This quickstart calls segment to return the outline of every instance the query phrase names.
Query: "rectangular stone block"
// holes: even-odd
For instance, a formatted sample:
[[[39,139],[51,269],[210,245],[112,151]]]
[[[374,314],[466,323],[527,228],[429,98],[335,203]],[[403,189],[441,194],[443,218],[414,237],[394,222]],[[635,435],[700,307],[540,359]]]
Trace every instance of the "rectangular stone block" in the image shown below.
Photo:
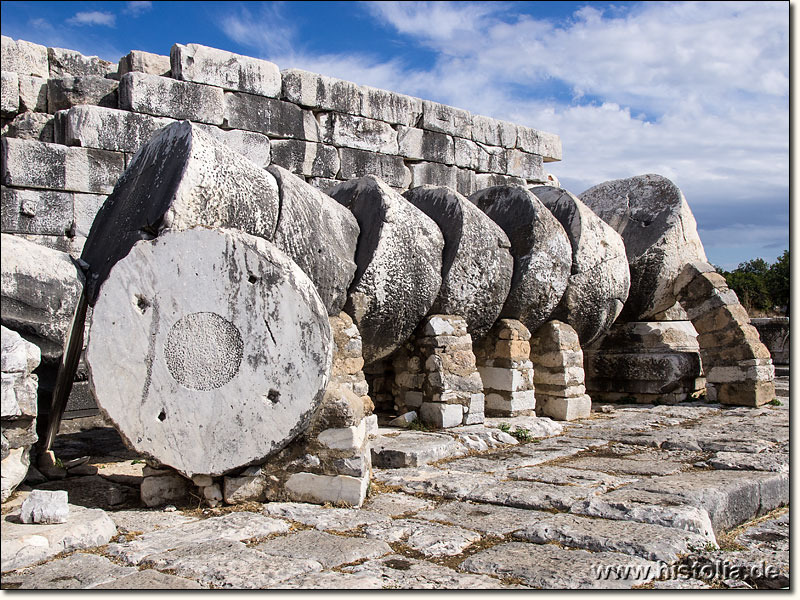
[[[456,175],[457,181],[457,186],[456,190],[461,194],[468,197],[478,190],[475,171],[459,168]]]
[[[322,141],[337,146],[372,151],[387,154],[398,154],[397,132],[387,123],[362,117],[339,113],[321,113],[319,119]]]
[[[454,162],[456,166],[472,170],[477,170],[479,163],[479,156],[480,150],[477,143],[473,141],[456,137],[454,140]]]
[[[118,108],[118,93],[119,81],[97,77],[77,77],[65,76],[60,78],[50,79],[47,84],[47,108],[51,114],[80,105],[95,105],[114,109]]]
[[[412,181],[412,176],[410,171],[405,165],[402,158],[397,156],[392,156],[348,148],[341,148],[339,152],[340,158],[340,176],[345,180],[361,177],[370,174],[380,178],[389,185],[398,188],[408,188]]]
[[[67,235],[71,230],[73,219],[73,198],[71,193],[67,192],[20,189],[2,187],[1,194],[2,200],[0,204],[2,215],[0,219],[3,233],[19,233],[49,235]]]
[[[20,106],[19,87],[19,77],[16,72],[8,71],[2,71],[0,74],[0,113],[4,117],[14,117],[19,111]]]
[[[405,406],[410,409],[418,408],[423,404],[424,397],[423,393],[418,391],[407,391],[404,396]]]
[[[133,153],[157,131],[165,126],[175,122],[175,120],[126,111],[93,106],[75,106],[66,111],[57,113],[56,141],[71,146]],[[58,126],[59,119],[63,123],[63,128]]]
[[[353,451],[361,449],[366,438],[365,424],[363,418],[358,425],[349,427],[325,429],[318,434],[317,441],[325,447],[335,450]]]
[[[543,182],[547,181],[547,176],[543,168],[541,156],[524,152],[514,149],[506,149],[507,174],[513,176],[519,177],[528,181]]]
[[[225,92],[225,117],[228,127],[262,133],[272,137],[306,140],[316,142],[320,141],[319,126],[311,111],[304,110],[294,104],[267,97],[240,92]]]
[[[538,387],[539,384],[563,386],[567,386],[580,385],[584,383],[584,371],[583,367],[569,367],[562,369],[551,369],[541,366],[535,369],[534,382]]]
[[[562,158],[562,147],[560,137],[554,134],[540,131],[526,127],[521,125],[517,125],[517,140],[516,147],[526,152],[542,156],[544,162],[549,162],[560,161]]]
[[[774,366],[770,364],[761,366],[713,366],[706,371],[706,379],[708,383],[733,383],[753,381],[773,381],[774,377]]]
[[[309,184],[327,194],[330,190],[343,181],[329,178],[315,177],[307,177],[306,179]]]
[[[555,397],[539,393],[538,398],[538,402],[537,413],[551,418],[556,420],[569,421],[577,419],[590,417],[591,412],[591,398],[585,394],[581,396],[569,398],[565,398]]]
[[[120,78],[125,74],[129,72],[139,72],[168,77],[171,76],[171,72],[170,57],[143,51],[134,50],[127,55],[121,58],[118,65],[118,74]]]
[[[21,40],[16,41],[7,36],[2,36],[0,54],[0,70],[15,72],[19,74],[45,78],[49,78],[49,68],[47,50],[45,46],[40,45]]]
[[[282,70],[282,98],[305,107],[324,110],[331,110],[352,115],[360,115],[362,111],[362,104],[365,90],[354,83],[298,69]]]
[[[96,56],[85,56],[76,51],[62,48],[47,48],[50,78],[57,78],[65,76],[83,77],[88,76],[106,77],[110,75],[115,75],[117,71],[117,65]]]
[[[330,178],[335,178],[340,171],[340,160],[338,151],[335,147],[318,143],[295,140],[274,140],[272,144],[272,162],[300,175]]]
[[[369,477],[356,478],[351,476],[341,475],[329,476],[303,472],[292,474],[286,482],[285,487],[289,500],[322,504],[329,502],[333,504],[343,502],[351,506],[360,507],[365,500]]]
[[[416,127],[422,115],[423,109],[421,99],[389,91],[362,85],[361,115],[370,118],[390,123],[412,127]]]
[[[440,132],[468,139],[472,138],[472,116],[468,111],[423,99],[422,128],[427,130]]]
[[[480,143],[507,148],[514,148],[516,143],[517,135],[517,126],[512,123],[495,119],[480,115],[472,115],[472,140]]]
[[[21,139],[3,138],[2,143],[3,170],[2,181],[6,186],[60,190],[92,193],[109,194],[124,169],[124,159],[122,154],[89,148],[78,148]]]
[[[485,173],[492,173],[505,174],[508,169],[506,149],[499,147],[477,144],[478,148],[478,162],[476,170]]]
[[[170,51],[170,60],[172,76],[180,80],[220,87],[226,90],[243,92],[268,97],[278,97],[281,91],[281,76],[279,68],[271,62],[197,44],[175,44]]]
[[[439,428],[450,428],[458,426],[462,424],[464,412],[463,407],[459,404],[449,404],[429,402],[423,402],[420,408],[420,419],[426,424]]]
[[[429,161],[450,165],[454,164],[454,145],[453,138],[445,134],[410,127],[400,126],[397,132],[400,155],[410,159]]]
[[[105,201],[107,197],[106,195],[75,193],[73,195],[73,205],[74,207],[73,220],[74,225],[73,234],[80,237],[87,237],[95,217],[100,208]]]
[[[20,110],[25,111],[44,113],[48,113],[48,80],[44,78],[31,76],[19,75],[19,88]]]
[[[585,385],[577,385],[567,386],[543,384],[535,384],[536,394],[562,398],[569,398],[580,397],[586,393],[586,389]]]
[[[456,189],[458,171],[457,167],[449,166],[437,163],[420,162],[409,165],[411,173],[411,187],[417,187],[423,185],[431,185],[448,187],[452,189]]]
[[[183,119],[216,125],[223,124],[225,110],[224,93],[222,89],[213,86],[201,85],[143,73],[131,72],[121,77],[119,91],[119,108],[160,117],[169,117],[177,119]]]
[[[226,130],[221,129],[215,126],[204,124],[199,124],[200,128],[211,136],[220,141],[230,148],[242,155],[258,166],[264,168],[268,166],[271,162],[271,143],[268,137],[260,133],[236,129]]]
[[[501,339],[496,342],[494,349],[494,356],[498,358],[516,358],[522,360],[528,360],[530,353],[530,342],[525,340],[503,340]]]
[[[485,395],[485,414],[489,416],[513,416],[523,414],[528,414],[535,409],[536,403],[535,390],[524,391],[500,394],[496,393],[489,393]]]
[[[525,186],[527,182],[523,179],[495,173],[480,173],[476,175],[476,182],[478,190],[490,187],[501,185],[510,185],[515,184]]]
[[[506,369],[494,367],[478,367],[479,372],[485,389],[490,389],[504,391],[521,391],[533,389],[533,370]]]

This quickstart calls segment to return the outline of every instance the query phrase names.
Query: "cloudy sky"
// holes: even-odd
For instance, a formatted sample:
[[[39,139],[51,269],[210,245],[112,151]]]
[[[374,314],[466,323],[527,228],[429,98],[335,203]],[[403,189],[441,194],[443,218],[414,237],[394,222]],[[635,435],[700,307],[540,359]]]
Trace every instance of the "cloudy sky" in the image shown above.
[[[661,173],[679,184],[695,214],[709,260],[728,269],[757,256],[772,262],[789,246],[789,2],[93,2],[2,2],[2,34],[43,44],[68,48],[115,61],[133,48],[167,55],[173,43],[198,43],[271,60],[283,68],[301,68],[438,101],[561,135],[564,161],[547,165],[566,188],[577,194],[602,181],[647,173]]]

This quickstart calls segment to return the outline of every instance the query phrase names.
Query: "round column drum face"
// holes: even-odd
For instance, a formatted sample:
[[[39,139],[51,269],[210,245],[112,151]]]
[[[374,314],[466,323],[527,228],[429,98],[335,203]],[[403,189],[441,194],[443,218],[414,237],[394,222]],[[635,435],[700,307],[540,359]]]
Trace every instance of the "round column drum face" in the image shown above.
[[[218,475],[273,455],[305,429],[322,396],[330,371],[332,344],[327,312],[311,281],[289,258],[268,241],[238,232],[204,229],[166,233],[154,240],[138,242],[128,255],[116,264],[101,289],[94,310],[86,356],[92,388],[99,405],[134,449],[189,476],[196,474]]]

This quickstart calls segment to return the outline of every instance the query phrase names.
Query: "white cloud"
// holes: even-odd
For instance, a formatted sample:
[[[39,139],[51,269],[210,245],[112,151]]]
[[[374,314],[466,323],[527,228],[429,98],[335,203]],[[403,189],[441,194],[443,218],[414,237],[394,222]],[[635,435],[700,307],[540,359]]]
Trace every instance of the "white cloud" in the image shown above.
[[[109,12],[93,11],[86,12],[77,12],[74,16],[67,20],[68,23],[78,25],[94,25],[114,27],[115,23],[115,15]]]
[[[130,1],[126,2],[126,6],[123,12],[132,16],[137,17],[142,14],[151,10],[152,8],[152,2],[148,0],[143,0],[139,1]]]

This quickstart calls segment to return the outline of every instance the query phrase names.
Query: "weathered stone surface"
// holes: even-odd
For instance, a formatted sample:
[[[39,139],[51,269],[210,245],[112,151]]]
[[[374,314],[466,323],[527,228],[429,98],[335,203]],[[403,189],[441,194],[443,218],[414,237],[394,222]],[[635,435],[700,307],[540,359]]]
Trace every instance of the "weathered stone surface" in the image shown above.
[[[370,498],[365,504],[365,509],[393,517],[417,513],[419,511],[427,511],[435,507],[434,502],[403,493],[385,493]]]
[[[30,374],[39,365],[41,354],[37,346],[27,341],[16,332],[2,326],[0,330],[0,342],[2,350],[0,357],[0,370],[7,374]],[[15,416],[26,413],[18,403],[12,415],[6,411],[4,398],[2,416]],[[36,405],[30,407],[35,415]]]
[[[183,501],[187,498],[190,487],[189,481],[185,478],[177,474],[166,474],[164,475],[145,477],[140,486],[140,491],[142,502],[149,507],[162,506],[167,504],[176,503]]]
[[[19,91],[20,111],[30,111],[42,113],[53,112],[48,110],[48,88],[49,80],[44,78],[21,75],[19,77]]]
[[[355,529],[365,525],[390,521],[387,517],[379,512],[374,512],[372,505],[360,510],[352,508],[327,508],[312,504],[289,502],[271,502],[264,505],[264,514],[289,520],[311,526],[320,531],[336,531],[341,532]]]
[[[412,182],[412,173],[405,165],[401,157],[382,154],[349,148],[341,148],[339,152],[340,158],[340,177],[347,180],[373,175],[394,188],[407,188]],[[325,193],[331,194],[332,188]]]
[[[54,120],[51,115],[35,112],[26,112],[16,116],[15,118],[2,126],[2,133],[3,137],[38,140],[38,141],[52,143],[54,140],[54,130],[53,128]]]
[[[337,112],[330,113],[322,113],[319,118],[322,141],[340,147],[346,147],[388,154],[398,154],[397,132],[389,124],[375,120]]]
[[[461,316],[466,320],[469,333],[475,338],[480,338],[489,330],[498,317],[508,294],[513,270],[513,259],[509,251],[510,243],[504,231],[465,198],[451,189],[431,186],[421,186],[405,192],[404,197],[435,221],[444,236],[445,244],[442,263],[442,286],[431,311],[436,313]]]
[[[228,127],[232,128],[259,132],[271,136],[293,139],[306,140],[316,142],[320,141],[319,126],[312,112],[301,108],[294,104],[267,97],[241,92],[225,92],[225,119]]]
[[[275,230],[274,243],[290,257],[308,276],[314,284],[330,316],[339,315],[347,299],[347,291],[357,269],[354,261],[359,233],[359,226],[353,214],[340,204],[288,171],[276,165],[272,165],[268,169],[278,183],[281,205],[278,224]]]
[[[254,547],[267,554],[281,556],[297,560],[313,560],[318,562],[326,568],[337,567],[341,565],[367,559],[373,559],[391,553],[391,548],[384,542],[379,540],[343,537],[317,531],[303,531],[288,536],[266,541]]]
[[[495,186],[516,185],[525,187],[528,183],[526,181],[520,178],[494,173],[478,173],[475,177],[475,183],[478,190]]]
[[[420,407],[420,417],[423,423],[429,424],[433,427],[443,429],[455,427],[461,425],[463,417],[464,411],[460,404],[447,404],[436,402],[423,402]]]
[[[722,470],[752,470],[785,473],[789,473],[789,455],[782,453],[762,453],[758,454],[742,452],[718,452],[707,461],[708,465],[715,469]]]
[[[564,465],[572,468],[615,473],[621,473],[645,476],[659,476],[670,475],[678,473],[687,467],[684,463],[669,460],[662,457],[650,459],[633,455],[622,458],[606,457],[596,457],[590,456],[577,458],[566,461]]]
[[[396,434],[382,435],[372,443],[372,462],[375,467],[388,468],[414,467],[436,461],[446,457],[451,457],[464,452],[464,448],[450,436],[444,434],[426,433],[410,431],[404,431]]]
[[[203,589],[202,585],[194,580],[167,574],[152,569],[136,570],[129,575],[123,576],[101,584],[91,585],[88,589],[127,590],[166,590]]]
[[[437,163],[423,162],[409,164],[409,168],[411,173],[411,187],[417,187],[425,185],[430,185],[449,188],[456,189],[458,182],[458,168]]]
[[[111,583],[118,579],[137,573],[135,568],[116,565],[106,558],[98,555],[78,552],[69,556],[40,565],[11,573],[3,574],[3,585],[20,589],[83,589]]]
[[[364,93],[364,88],[358,86],[354,83],[298,69],[289,69],[281,72],[283,85],[282,90],[282,97],[291,102],[315,109],[328,110],[355,115],[361,115],[362,101]]]
[[[514,148],[517,137],[517,126],[511,122],[497,120],[492,118],[480,115],[472,115],[472,138],[475,142],[508,148]]]
[[[49,71],[47,47],[22,40],[14,40],[7,36],[2,36],[1,67],[2,71],[15,72],[22,75],[29,75],[44,78],[49,78]]]
[[[74,106],[65,113],[59,113],[57,117],[63,119],[63,139],[59,138],[58,127],[55,141],[71,146],[78,146],[131,153],[135,152],[160,129],[176,121],[172,119],[163,118],[126,111],[94,106]]]
[[[414,550],[428,557],[436,557],[459,555],[468,547],[482,538],[479,534],[460,527],[449,526],[418,519],[395,519],[390,522],[370,525],[365,528],[366,538],[377,539],[387,542],[400,542]]]
[[[259,167],[265,168],[272,163],[271,157],[272,143],[268,137],[260,133],[236,129],[224,130],[217,127],[198,123],[198,128],[243,156]]]
[[[23,333],[41,349],[42,356],[52,361],[60,357],[82,285],[78,271],[67,255],[9,234],[2,234],[3,253],[0,257],[0,270],[2,274],[2,323],[7,326]]]
[[[30,463],[30,448],[24,447],[14,448],[10,449],[6,447],[3,453],[5,456],[0,464],[0,501],[4,502],[8,500],[11,495],[17,487],[26,477]],[[6,570],[4,565],[2,570]]]
[[[444,134],[411,127],[400,127],[397,133],[400,155],[410,159],[430,161],[450,165],[455,163],[453,138]]]
[[[473,501],[528,509],[543,510],[568,510],[575,502],[594,495],[596,490],[590,487],[576,486],[561,486],[537,482],[521,481],[502,481],[495,484],[484,484],[478,486],[465,495],[465,499]]]
[[[361,506],[365,498],[370,477],[356,477],[344,475],[321,475],[305,472],[293,473],[286,482],[285,487],[289,498],[299,502],[332,503],[336,504],[343,503],[350,506]]]
[[[56,78],[71,75],[77,77],[92,76],[103,77],[116,73],[117,65],[94,56],[85,56],[73,50],[58,48],[47,48],[49,67],[49,78]]]
[[[99,546],[107,543],[116,532],[115,524],[102,509],[87,509],[79,506],[69,505],[69,521],[63,524],[43,525],[27,525],[16,522],[14,513],[3,515],[2,536],[2,564],[1,568],[3,572],[31,565],[65,551]]]
[[[364,361],[368,364],[387,356],[410,337],[417,325],[432,307],[441,286],[441,257],[444,244],[442,235],[436,223],[373,175],[344,183],[330,191],[330,195],[353,212],[361,229],[355,258],[357,267],[344,309],[354,320],[362,336]]]
[[[789,334],[789,317],[775,317],[773,318],[755,318],[750,320],[751,324],[758,330],[760,340],[769,350],[774,364],[779,365],[789,364],[790,351]]]
[[[281,75],[277,65],[268,61],[249,57],[197,44],[176,44],[171,48],[170,55],[171,73],[176,79],[218,87],[227,90],[246,92],[263,96],[277,97],[281,90]]]
[[[296,265],[267,241],[240,233],[198,229],[181,232],[169,231],[152,242],[139,243],[116,266],[102,287],[96,304],[85,358],[96,400],[133,447],[189,477],[196,473],[215,475],[261,460],[281,449],[305,427],[321,398],[329,373],[331,357],[330,329],[324,307],[312,284]],[[121,335],[128,341],[125,357],[108,350]],[[209,404],[207,391],[218,390],[233,402]],[[191,273],[203,283],[203,295],[190,282]],[[136,411],[131,412],[129,398],[141,398]],[[230,279],[220,279],[219,273],[226,273]],[[237,433],[223,433],[232,426]],[[231,448],[231,438],[239,442]],[[271,360],[263,360],[266,351]]]
[[[172,527],[199,520],[197,517],[185,515],[179,512],[166,512],[162,510],[132,509],[128,510],[116,510],[109,513],[109,517],[113,520],[119,532],[124,534],[133,533],[138,535]]]
[[[299,175],[333,178],[339,173],[340,161],[338,152],[335,147],[322,144],[297,140],[276,140],[271,143],[272,157],[272,162]]]
[[[70,232],[73,220],[73,193],[44,190],[36,190],[13,188],[9,188],[2,186],[2,229],[4,233],[25,233],[51,235],[64,235]]]
[[[66,76],[62,78],[47,80],[47,109],[52,115],[58,111],[68,109],[74,106],[89,104],[114,109],[118,108],[118,94],[117,90],[119,83],[114,80],[97,77],[76,77]],[[130,110],[126,107],[121,107]]]
[[[409,493],[419,493],[439,496],[454,499],[465,499],[471,491],[481,485],[492,485],[498,482],[497,477],[487,475],[483,473],[477,473],[466,476],[466,471],[454,469],[442,469],[426,465],[421,467],[391,469],[374,471],[374,478],[390,486],[396,486],[403,491]],[[493,460],[487,459],[489,463],[496,464]]]
[[[517,138],[516,147],[526,152],[542,155],[544,162],[549,162],[560,161],[562,158],[562,146],[560,137],[554,134],[535,130],[521,125],[517,125]]]
[[[422,100],[417,98],[367,86],[361,86],[362,97],[360,114],[366,117],[404,126],[416,126],[422,114]]]
[[[280,583],[273,589],[307,589],[336,590],[355,589],[359,590],[370,589],[382,589],[385,584],[376,576],[365,574],[353,574],[336,571],[326,571],[321,573],[308,573]]]
[[[697,233],[695,219],[681,191],[669,180],[659,175],[644,175],[627,179],[609,181],[593,187],[579,195],[580,200],[621,235],[625,244],[630,270],[631,281],[629,296],[625,304],[622,321],[650,321],[655,314],[676,304],[671,285],[686,263],[697,261],[707,262],[703,246]]]
[[[618,487],[636,481],[638,477],[626,476],[616,476],[601,472],[578,469],[559,465],[525,467],[509,470],[507,474],[509,479],[535,481],[559,485],[570,485],[593,486],[601,490],[605,490]]]
[[[514,268],[509,295],[501,313],[502,317],[520,320],[529,330],[534,331],[548,319],[558,304],[566,289],[572,263],[572,251],[568,237],[560,223],[534,195],[522,186],[497,186],[478,191],[468,199],[474,203],[503,229],[511,242],[511,253],[514,258]]]
[[[34,489],[23,502],[20,511],[21,523],[32,524],[41,524],[45,525],[52,524],[66,523],[69,515],[68,496],[67,491],[50,491]]]
[[[487,504],[476,504],[464,502],[450,502],[432,510],[428,510],[416,513],[415,518],[451,524],[463,528],[481,532],[492,536],[503,537],[512,532],[532,525],[542,519],[548,517],[547,513],[530,510]]]
[[[509,175],[522,178],[530,182],[547,182],[547,176],[542,165],[542,157],[538,155],[527,153],[513,149],[508,149],[505,151],[506,173]]]
[[[0,113],[4,117],[12,117],[18,113],[20,105],[19,88],[19,78],[17,72],[3,71],[0,74]]]
[[[118,73],[120,77],[129,72],[139,72],[162,76],[171,76],[171,70],[170,57],[143,51],[134,50],[120,59],[118,66]]]
[[[574,327],[578,332],[582,345],[587,345],[609,329],[619,315],[628,296],[630,277],[625,245],[620,235],[596,215],[582,202],[568,191],[551,186],[538,186],[530,189],[563,226],[572,246],[572,266],[566,290],[552,317],[565,321]]]
[[[423,107],[421,127],[427,130],[445,133],[469,139],[472,134],[472,116],[468,111],[426,100],[423,100]]]
[[[144,73],[132,72],[122,76],[119,86],[119,108],[160,117],[170,117],[176,119],[184,119],[216,125],[223,124],[225,110],[224,93],[221,88],[204,85],[200,85]]]

